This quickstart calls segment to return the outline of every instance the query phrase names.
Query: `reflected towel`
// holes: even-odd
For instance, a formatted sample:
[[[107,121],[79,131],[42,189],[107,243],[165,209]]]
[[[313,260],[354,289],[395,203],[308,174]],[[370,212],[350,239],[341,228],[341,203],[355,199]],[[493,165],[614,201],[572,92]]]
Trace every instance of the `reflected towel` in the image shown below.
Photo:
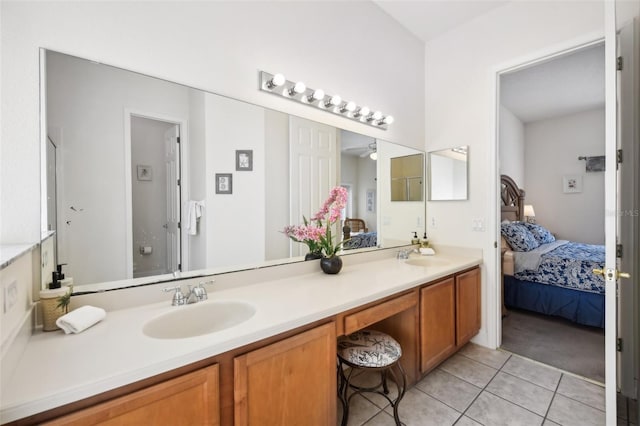
[[[185,226],[189,235],[197,235],[197,224],[199,219],[202,215],[205,204],[205,200],[199,201],[192,200],[187,202],[187,213]]]
[[[97,307],[89,306],[82,306],[65,315],[64,315],[57,319],[56,324],[59,327],[64,330],[65,334],[75,333],[79,333],[99,322],[107,316],[105,310]]]

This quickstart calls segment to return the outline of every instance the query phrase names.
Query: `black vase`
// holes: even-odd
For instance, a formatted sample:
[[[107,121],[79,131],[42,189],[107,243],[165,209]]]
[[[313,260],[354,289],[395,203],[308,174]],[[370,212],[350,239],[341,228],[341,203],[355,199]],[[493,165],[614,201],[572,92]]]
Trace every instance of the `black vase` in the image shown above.
[[[305,261],[321,259],[323,257],[322,253],[318,252],[310,252],[305,255]]]
[[[342,260],[339,256],[335,255],[330,257],[323,257],[320,262],[321,268],[326,274],[335,274],[339,273],[343,265]]]

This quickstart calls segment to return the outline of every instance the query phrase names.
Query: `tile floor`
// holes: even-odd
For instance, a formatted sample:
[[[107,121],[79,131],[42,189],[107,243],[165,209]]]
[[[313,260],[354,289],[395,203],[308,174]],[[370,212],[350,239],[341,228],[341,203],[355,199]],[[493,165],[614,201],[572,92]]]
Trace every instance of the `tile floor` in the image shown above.
[[[407,392],[399,405],[401,421],[408,426],[483,425],[575,425],[584,426],[605,424],[604,402],[605,398],[604,387],[564,372],[504,351],[488,349],[469,343],[463,349],[439,366]],[[365,397],[357,395],[351,400],[349,426],[372,426],[393,425],[392,409],[384,398],[374,394],[365,394]],[[618,425],[637,424],[636,415],[627,420],[626,406],[620,401],[618,409]],[[338,426],[342,415],[342,407],[338,400]],[[360,384],[368,381],[364,374]],[[391,394],[396,392],[391,384]]]

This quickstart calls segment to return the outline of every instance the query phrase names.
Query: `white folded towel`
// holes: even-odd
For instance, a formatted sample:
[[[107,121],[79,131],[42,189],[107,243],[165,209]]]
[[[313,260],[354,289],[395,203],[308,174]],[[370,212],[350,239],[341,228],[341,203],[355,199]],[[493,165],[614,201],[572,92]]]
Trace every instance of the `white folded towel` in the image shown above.
[[[186,205],[187,214],[184,221],[185,228],[189,235],[197,235],[197,224],[199,220],[203,213],[203,210],[205,206],[205,200],[199,201],[190,200],[186,202],[187,206]]]
[[[56,324],[59,327],[64,330],[65,334],[75,333],[79,333],[99,322],[106,317],[106,313],[104,309],[91,306],[83,306],[76,309],[69,313],[64,315],[57,319]]]

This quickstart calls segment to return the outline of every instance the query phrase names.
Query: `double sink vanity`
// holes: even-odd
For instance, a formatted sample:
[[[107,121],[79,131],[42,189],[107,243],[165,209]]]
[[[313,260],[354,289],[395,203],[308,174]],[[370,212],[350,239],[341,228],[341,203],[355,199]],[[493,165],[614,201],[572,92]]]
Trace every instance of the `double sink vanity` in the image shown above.
[[[263,269],[262,279],[252,279],[241,285],[225,285],[223,277],[209,288],[208,300],[184,306],[171,306],[171,297],[161,291],[163,284],[147,286],[143,289],[154,302],[161,293],[163,301],[109,310],[106,319],[80,334],[34,333],[10,380],[11,393],[2,396],[1,418],[3,423],[76,424],[99,423],[115,417],[128,422],[161,420],[166,423],[176,416],[182,423],[201,424],[265,424],[336,424],[336,337],[369,327],[388,333],[399,341],[403,349],[402,362],[411,385],[470,340],[480,330],[480,251],[440,247],[432,258],[412,253],[407,260],[396,258],[394,249],[345,256],[345,266],[339,275],[324,275],[313,261]],[[99,296],[84,302],[98,305]],[[120,297],[127,297],[127,290],[119,290]],[[74,301],[82,305],[84,295]],[[198,284],[187,280],[177,284]]]

